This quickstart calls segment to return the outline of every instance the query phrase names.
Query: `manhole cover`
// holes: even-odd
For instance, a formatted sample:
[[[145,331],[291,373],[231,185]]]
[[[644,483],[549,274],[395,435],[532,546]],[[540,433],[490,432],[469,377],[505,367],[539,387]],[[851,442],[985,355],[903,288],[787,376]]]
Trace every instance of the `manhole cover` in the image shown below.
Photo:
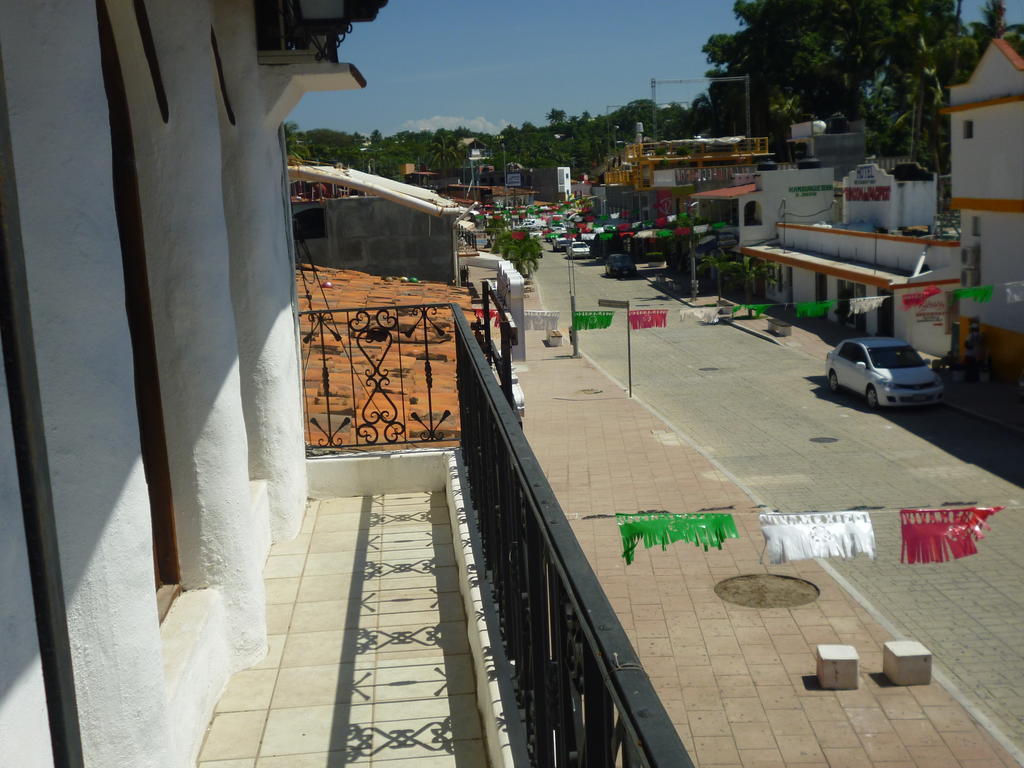
[[[810,442],[817,443],[833,443],[838,442],[838,439],[833,437],[814,437],[810,438]]]
[[[747,574],[723,580],[715,586],[715,593],[725,601],[746,607],[761,608],[785,608],[799,606],[812,602],[818,598],[820,590],[810,582],[799,578],[770,574]]]
[[[598,394],[603,392],[603,390],[597,389],[590,388],[579,390],[579,393],[584,394]]]
[[[719,368],[715,367],[704,367],[699,369],[701,371],[708,372],[721,370]]]

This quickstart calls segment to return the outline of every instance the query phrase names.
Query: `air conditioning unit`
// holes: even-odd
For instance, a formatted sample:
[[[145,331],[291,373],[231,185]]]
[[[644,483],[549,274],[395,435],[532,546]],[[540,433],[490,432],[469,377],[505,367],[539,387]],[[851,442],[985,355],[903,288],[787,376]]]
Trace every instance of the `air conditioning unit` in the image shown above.
[[[973,245],[961,248],[961,267],[977,270],[980,266],[980,245]]]
[[[980,277],[980,270],[974,266],[968,266],[966,267],[962,267],[960,277],[961,287],[974,287],[981,284]]]

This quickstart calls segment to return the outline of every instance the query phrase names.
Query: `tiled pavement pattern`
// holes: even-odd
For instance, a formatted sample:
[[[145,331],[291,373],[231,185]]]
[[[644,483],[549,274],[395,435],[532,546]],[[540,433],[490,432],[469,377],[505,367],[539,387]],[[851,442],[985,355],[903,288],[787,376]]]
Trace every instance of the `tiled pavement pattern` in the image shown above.
[[[526,432],[579,538],[640,653],[687,746],[701,766],[811,764],[836,766],[996,766],[1016,763],[937,682],[925,687],[888,687],[881,675],[881,644],[890,635],[814,561],[768,568],[756,562],[763,543],[752,501],[663,422],[626,395],[586,361],[569,361],[570,347],[547,348],[539,343],[540,333],[528,333],[529,360],[519,371],[526,398]],[[651,508],[684,512],[731,506],[744,537],[708,553],[680,543],[666,551],[640,551],[634,564],[625,568],[615,522],[603,515]],[[713,592],[714,583],[731,575],[767,571],[805,577],[823,589],[819,601],[797,609],[754,610],[725,604]],[[824,641],[855,644],[861,656],[861,689],[855,692],[815,691],[813,646]],[[913,610],[921,593],[885,581],[890,578],[865,559],[850,564],[869,573],[868,581],[891,596],[902,596],[899,610]],[[615,283],[590,287],[594,296],[643,299],[649,291],[639,282],[619,284],[633,295],[610,293]],[[699,393],[700,402],[716,413],[727,407],[708,389]],[[940,572],[946,595],[956,582],[950,570]],[[565,268],[548,254],[543,267]],[[557,297],[546,307],[564,310]],[[884,535],[879,538],[883,553],[890,544]],[[678,397],[693,397],[678,385]],[[586,333],[583,348],[594,350]],[[737,330],[707,329],[741,335]],[[646,300],[637,306],[658,306]]]
[[[312,502],[298,538],[274,546],[265,570],[270,653],[262,663],[234,675],[218,705],[200,755],[199,768],[333,768],[346,765],[433,768],[477,768],[487,764],[474,692],[474,671],[467,644],[466,623],[459,593],[447,506],[443,494],[406,494]]]
[[[763,543],[753,503],[739,489],[642,406],[629,400],[588,363],[557,358],[564,348],[547,349],[535,344],[520,379],[527,397],[526,433],[583,547],[692,756],[699,766],[876,766],[880,768],[959,766],[982,768],[1016,765],[1013,759],[936,683],[919,687],[889,687],[881,676],[881,644],[890,636],[813,561],[768,568],[757,563]],[[639,549],[634,564],[625,567],[613,512],[643,509],[694,512],[704,508],[732,512],[743,535],[708,553],[682,542],[666,551]],[[807,578],[821,589],[821,597],[811,605],[792,609],[749,609],[725,603],[712,591],[717,582],[733,575],[768,572]],[[861,688],[855,691],[825,692],[815,686],[813,648],[818,642],[856,645],[861,658]]]
[[[1017,639],[1024,628],[1024,595],[1018,587],[1024,574],[1017,554],[1024,545],[1024,444],[1021,435],[950,409],[887,410],[873,414],[852,394],[830,395],[824,387],[822,360],[836,330],[820,321],[800,322],[786,346],[771,344],[728,326],[680,326],[677,316],[669,328],[633,333],[634,378],[636,393],[769,505],[786,512],[846,509],[862,505],[871,509],[880,555],[876,562],[831,560],[827,564],[864,596],[898,634],[921,640],[934,652],[936,662],[970,701],[1022,750],[1024,742],[1024,647]],[[898,563],[898,509],[902,506],[938,506],[955,502],[1010,505],[992,521],[993,531],[973,557],[956,562],[910,567]],[[595,266],[578,265],[576,282],[582,308],[596,307],[596,297],[629,298],[639,306],[682,306],[642,280],[602,281]],[[582,349],[622,381],[625,377],[623,326],[614,324],[609,331],[582,333]],[[564,311],[564,264],[548,256],[538,277],[546,305]],[[978,408],[986,385],[961,391],[961,403]],[[814,443],[810,437],[837,437],[836,443]]]
[[[364,420],[374,422],[374,411],[396,411],[404,435],[418,436],[425,427],[412,417],[414,413],[427,425],[440,423],[445,436],[458,441],[459,417],[455,380],[455,349],[452,318],[447,308],[430,315],[431,322],[425,330],[420,316],[407,312],[399,317],[400,331],[407,331],[419,320],[412,334],[355,341],[349,337],[344,314],[334,314],[323,338],[332,393],[330,427],[327,420],[328,401],[325,395],[319,331],[309,336],[315,325],[308,317],[300,317],[301,348],[304,383],[305,428],[307,444],[324,444],[326,431],[341,440],[347,448],[374,448],[366,442],[376,442],[378,448],[393,449],[380,424],[375,438],[373,426],[357,436],[356,425]],[[296,286],[300,311],[334,308],[375,307],[432,303],[455,303],[463,308],[473,320],[468,290],[439,283],[388,280],[357,271],[300,265],[296,272]],[[383,392],[374,392],[366,378],[371,374],[382,381]],[[429,406],[426,386],[428,358],[433,375]],[[354,421],[335,432],[346,417]],[[331,330],[339,332],[341,339],[333,339]],[[320,428],[309,421],[314,416]],[[425,332],[429,350],[424,346]]]

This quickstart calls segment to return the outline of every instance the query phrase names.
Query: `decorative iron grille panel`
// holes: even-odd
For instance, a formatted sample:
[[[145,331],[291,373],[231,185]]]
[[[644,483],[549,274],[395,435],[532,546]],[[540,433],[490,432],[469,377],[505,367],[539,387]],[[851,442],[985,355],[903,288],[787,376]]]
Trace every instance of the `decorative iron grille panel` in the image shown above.
[[[411,305],[306,311],[299,313],[304,386],[304,407],[307,453],[394,447],[412,444],[452,442],[459,439],[459,423],[455,377],[453,314],[458,309],[448,304]]]

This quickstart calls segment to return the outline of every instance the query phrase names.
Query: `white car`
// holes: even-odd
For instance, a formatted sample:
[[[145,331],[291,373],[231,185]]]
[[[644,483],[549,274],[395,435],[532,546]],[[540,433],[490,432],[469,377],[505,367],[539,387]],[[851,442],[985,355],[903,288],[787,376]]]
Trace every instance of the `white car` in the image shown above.
[[[590,248],[587,243],[579,241],[573,241],[568,248],[568,258],[574,259],[579,258],[585,258],[590,256]]]
[[[914,405],[926,405],[941,402],[943,395],[943,383],[906,341],[885,337],[847,339],[826,355],[826,374],[829,388],[833,393],[845,388],[863,395],[872,410],[881,406]]]

